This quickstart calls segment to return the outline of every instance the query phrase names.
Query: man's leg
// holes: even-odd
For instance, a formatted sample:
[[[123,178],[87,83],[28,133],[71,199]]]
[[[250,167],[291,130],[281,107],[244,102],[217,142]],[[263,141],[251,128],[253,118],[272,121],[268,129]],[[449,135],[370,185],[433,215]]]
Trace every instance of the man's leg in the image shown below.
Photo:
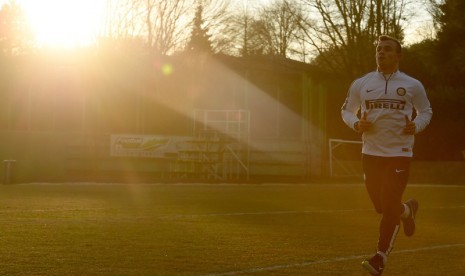
[[[413,235],[415,233],[416,227],[416,213],[418,210],[419,206],[418,202],[414,199],[409,199],[407,202],[403,203],[403,211],[401,215],[401,218],[403,225],[405,235],[409,237]]]
[[[382,195],[382,202],[383,216],[380,225],[380,235],[378,245],[378,250],[385,253],[387,257],[391,251],[400,228],[400,215],[405,211],[402,202],[402,196],[405,190],[408,181],[410,165],[410,158],[400,157],[387,158],[384,165],[387,171],[386,174],[389,180],[383,184],[381,195]]]
[[[365,184],[371,200],[377,212],[382,214],[382,219],[380,223],[378,246],[378,252],[372,257],[362,262],[363,267],[367,269],[372,275],[381,275],[388,256],[392,249],[400,227],[400,215],[404,210],[401,200],[407,183],[410,163],[410,158],[388,158],[363,155],[363,167],[365,175]]]
[[[365,186],[371,201],[376,211],[380,214],[382,214],[382,198],[381,194],[383,185],[383,183],[387,178],[384,176],[382,160],[380,157],[367,155],[363,154],[362,157],[362,163],[364,175]]]
[[[381,214],[383,213],[382,198],[382,188],[387,178],[384,172],[383,158],[379,157],[367,155],[362,155],[362,162],[366,189],[376,211]],[[377,252],[373,257],[367,259],[362,262],[362,266],[373,275],[381,275],[384,269],[384,266],[386,262],[387,256],[381,252]]]

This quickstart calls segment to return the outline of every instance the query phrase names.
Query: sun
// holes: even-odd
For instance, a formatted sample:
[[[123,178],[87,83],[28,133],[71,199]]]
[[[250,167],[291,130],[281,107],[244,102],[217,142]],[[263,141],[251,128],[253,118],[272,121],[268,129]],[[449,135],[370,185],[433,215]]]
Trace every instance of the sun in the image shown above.
[[[19,0],[17,1],[24,11],[31,25],[38,47],[71,48],[87,46],[94,43],[102,29],[104,0],[43,0],[39,1],[35,0]]]

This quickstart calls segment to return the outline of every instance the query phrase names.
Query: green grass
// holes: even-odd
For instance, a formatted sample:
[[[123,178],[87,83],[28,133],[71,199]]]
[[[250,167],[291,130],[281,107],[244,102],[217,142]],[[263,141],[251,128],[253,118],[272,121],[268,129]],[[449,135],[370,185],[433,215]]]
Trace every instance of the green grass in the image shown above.
[[[165,184],[161,185],[61,184],[0,185],[0,275],[309,275],[367,275],[360,266],[361,260],[372,253],[376,244],[379,216],[373,211],[363,186],[347,184],[271,185],[185,185]],[[411,186],[406,191],[406,197],[415,196],[421,204],[418,215],[417,234],[409,239],[400,233],[384,275],[465,275],[465,186]]]

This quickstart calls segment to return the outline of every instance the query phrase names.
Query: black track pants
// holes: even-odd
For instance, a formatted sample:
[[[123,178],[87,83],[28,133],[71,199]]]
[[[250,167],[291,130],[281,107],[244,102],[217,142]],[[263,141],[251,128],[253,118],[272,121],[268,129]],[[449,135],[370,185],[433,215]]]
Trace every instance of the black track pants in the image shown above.
[[[402,202],[402,196],[405,190],[409,176],[411,157],[381,157],[362,154],[362,159],[365,178],[365,184],[370,198],[377,212],[382,214],[378,244],[378,250],[384,252],[388,255],[392,249],[398,232],[400,228],[400,216],[404,210]]]

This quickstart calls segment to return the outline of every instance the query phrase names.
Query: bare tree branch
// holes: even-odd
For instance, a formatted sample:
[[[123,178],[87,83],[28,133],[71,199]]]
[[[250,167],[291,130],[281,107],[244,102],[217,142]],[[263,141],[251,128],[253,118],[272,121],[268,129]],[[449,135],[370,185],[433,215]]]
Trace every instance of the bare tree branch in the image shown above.
[[[191,0],[109,0],[107,3],[107,27],[105,33],[106,37],[113,40],[122,40],[141,38],[145,43],[147,48],[155,51],[161,54],[167,54],[172,53],[181,47],[188,34],[185,30],[188,23],[188,17]]]
[[[374,48],[372,44],[379,35],[384,34],[391,35],[403,40],[403,25],[407,17],[406,8],[410,2],[403,0],[399,1],[393,0],[301,0],[308,13],[313,14],[312,21],[302,21],[300,27],[303,31],[305,41],[315,50],[318,55],[314,61],[332,71],[344,72],[346,76],[354,76],[373,68]]]

